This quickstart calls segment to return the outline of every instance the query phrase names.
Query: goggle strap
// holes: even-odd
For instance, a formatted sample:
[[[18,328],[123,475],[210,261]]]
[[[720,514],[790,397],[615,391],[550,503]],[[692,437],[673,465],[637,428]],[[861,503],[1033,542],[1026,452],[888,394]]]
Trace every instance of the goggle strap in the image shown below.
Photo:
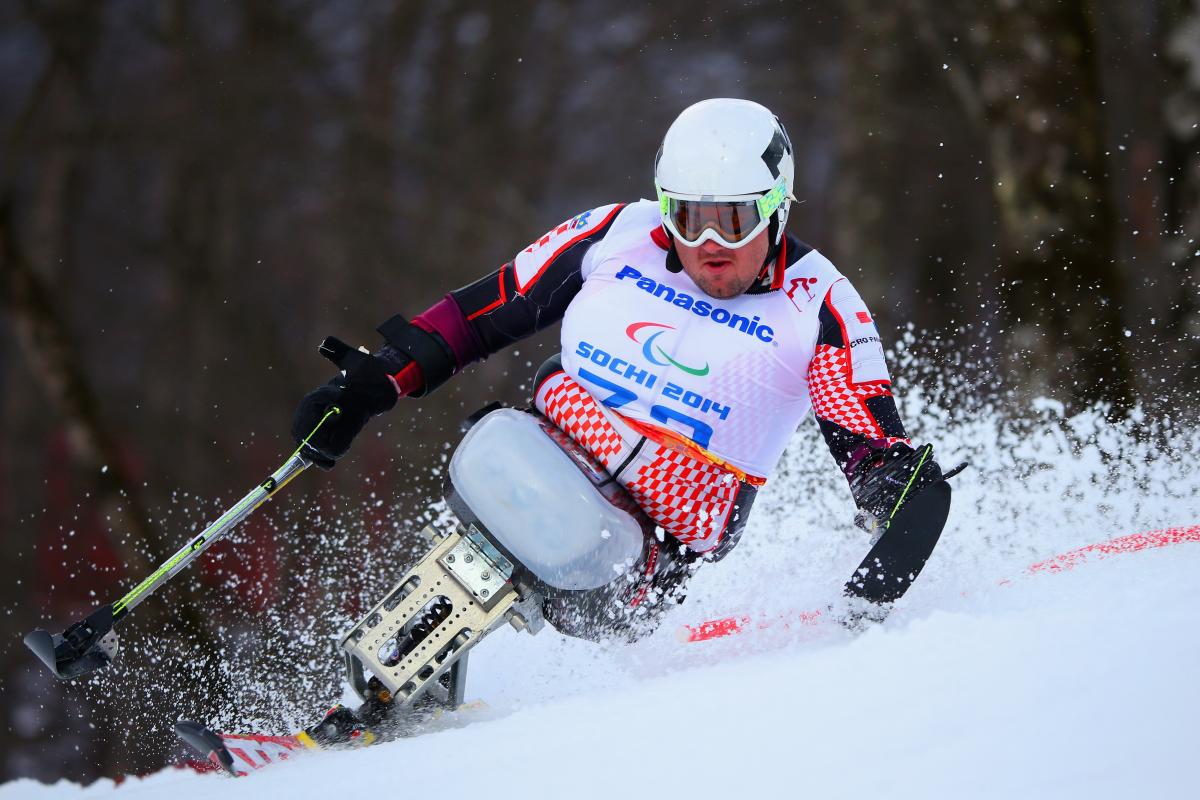
[[[766,219],[776,212],[787,198],[787,189],[786,182],[782,178],[772,189],[757,200],[757,205],[761,218]]]
[[[781,178],[773,188],[756,200],[757,209],[762,219],[767,219],[778,210],[783,203],[789,198],[785,180]],[[655,185],[657,197],[659,201],[660,215],[665,219],[670,213],[670,198],[664,192],[656,180]]]

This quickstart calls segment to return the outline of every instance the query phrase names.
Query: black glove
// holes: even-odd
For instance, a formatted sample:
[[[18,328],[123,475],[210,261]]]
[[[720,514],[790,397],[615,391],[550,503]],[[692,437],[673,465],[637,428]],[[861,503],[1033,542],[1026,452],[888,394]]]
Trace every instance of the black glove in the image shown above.
[[[942,470],[932,456],[933,445],[927,444],[915,449],[902,442],[895,443],[886,449],[872,442],[855,453],[846,469],[851,491],[859,510],[855,516],[855,524],[874,536],[881,534],[900,507],[926,487],[943,479]]]
[[[322,469],[331,469],[339,458],[347,452],[353,440],[370,418],[393,408],[398,398],[397,389],[390,376],[402,369],[405,356],[386,345],[383,350],[373,355],[364,355],[352,369],[340,373],[326,384],[305,395],[294,413],[292,427],[292,437],[301,447],[301,454]],[[336,406],[340,412],[331,416],[313,433],[331,408]]]

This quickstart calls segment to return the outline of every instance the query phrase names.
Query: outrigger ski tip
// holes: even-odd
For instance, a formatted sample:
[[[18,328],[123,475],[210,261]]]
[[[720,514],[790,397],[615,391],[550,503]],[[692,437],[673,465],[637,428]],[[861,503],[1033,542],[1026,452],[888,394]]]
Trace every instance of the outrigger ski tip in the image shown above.
[[[211,760],[215,761],[231,775],[237,777],[240,773],[235,769],[233,757],[219,735],[200,723],[188,720],[180,720],[174,726],[177,735],[188,745]]]

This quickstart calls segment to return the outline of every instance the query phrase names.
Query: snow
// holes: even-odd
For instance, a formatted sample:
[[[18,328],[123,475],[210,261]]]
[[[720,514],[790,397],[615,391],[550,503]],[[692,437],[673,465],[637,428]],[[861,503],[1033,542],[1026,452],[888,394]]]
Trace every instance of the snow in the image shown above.
[[[0,787],[0,798],[148,797],[197,798],[325,797],[343,791],[487,797],[516,784],[524,795],[558,797],[651,796],[663,791],[682,797],[778,796],[1001,797],[1073,797],[1188,796],[1197,790],[1190,767],[1200,695],[1193,673],[1200,654],[1195,622],[1200,586],[1192,579],[1200,565],[1200,543],[1125,556],[981,592],[949,608],[902,620],[853,638],[793,643],[765,652],[650,677],[624,673],[611,686],[543,703],[531,699],[514,712],[465,727],[358,751],[311,755],[239,780],[172,770],[115,787],[105,780],[84,789],[64,782],[48,788],[25,780]],[[530,642],[505,636],[505,649]],[[596,659],[580,658],[576,667],[596,666]]]
[[[905,397],[929,426],[943,467],[969,457],[973,467],[955,480],[955,500],[947,530],[924,574],[885,623],[856,636],[834,626],[774,626],[711,642],[682,644],[673,635],[677,625],[738,613],[783,617],[824,606],[867,548],[863,535],[849,524],[849,505],[828,463],[809,457],[820,445],[813,430],[802,429],[776,480],[762,493],[744,541],[723,563],[703,569],[658,634],[631,647],[592,645],[545,632],[533,638],[504,628],[472,652],[467,694],[490,705],[463,727],[356,751],[310,754],[239,780],[174,769],[121,783],[43,785],[23,780],[0,786],[0,798],[194,798],[384,796],[492,797],[519,794],[537,797],[781,797],[1063,797],[1200,796],[1191,761],[1200,696],[1197,680],[1200,542],[1074,561],[1072,570],[1027,572],[1030,565],[1115,536],[1200,523],[1200,437],[1177,424],[1149,432],[1106,422],[1098,412],[1066,417],[1062,405],[1043,401],[1015,414],[947,412],[916,389]]]

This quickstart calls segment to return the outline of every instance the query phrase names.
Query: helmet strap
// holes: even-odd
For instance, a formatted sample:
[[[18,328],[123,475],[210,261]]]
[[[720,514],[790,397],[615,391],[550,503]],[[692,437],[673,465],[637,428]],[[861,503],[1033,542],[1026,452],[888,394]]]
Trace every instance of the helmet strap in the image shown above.
[[[762,292],[775,290],[782,287],[783,279],[787,266],[787,248],[786,237],[780,234],[778,215],[773,215],[768,227],[769,245],[768,251],[759,274],[757,291]]]
[[[763,265],[765,267],[772,262],[779,250],[779,246],[782,239],[779,234],[779,214],[772,214],[767,230],[769,246]]]
[[[677,245],[673,236],[668,232],[665,233],[669,242],[669,247],[667,253],[665,266],[669,273],[677,274],[683,271],[683,266],[676,249]]]
[[[762,279],[768,288],[777,288],[775,284],[778,283],[775,273],[780,268],[774,263],[779,255],[782,238],[779,234],[779,217],[777,213],[772,215],[767,229],[769,246],[761,271]]]

